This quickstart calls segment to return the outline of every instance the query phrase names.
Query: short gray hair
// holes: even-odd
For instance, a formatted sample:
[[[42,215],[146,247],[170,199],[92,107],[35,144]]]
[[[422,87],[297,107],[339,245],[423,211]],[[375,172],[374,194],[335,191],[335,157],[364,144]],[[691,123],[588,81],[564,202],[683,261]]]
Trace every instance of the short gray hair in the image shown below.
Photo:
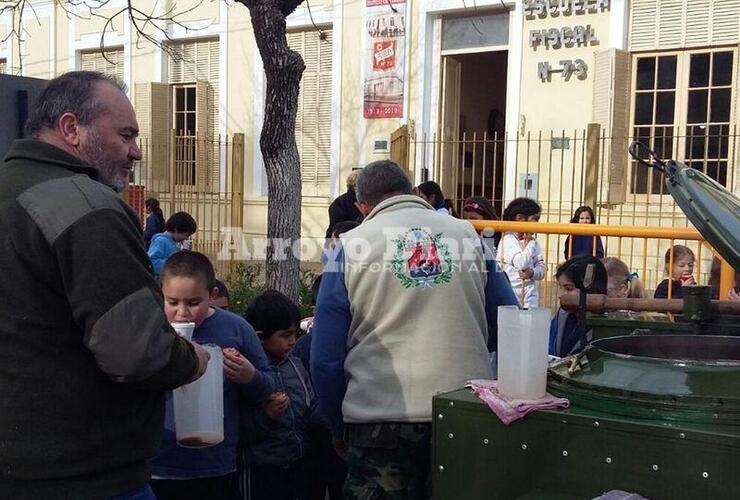
[[[392,161],[388,160],[383,160],[370,163],[361,172],[359,176],[355,187],[357,199],[370,205],[374,206],[393,195],[407,194],[411,194],[412,190],[412,184],[404,171],[399,165]]]
[[[127,90],[126,85],[115,77],[92,71],[75,71],[66,73],[49,81],[37,99],[29,119],[26,125],[26,134],[36,139],[42,131],[53,129],[61,116],[66,113],[73,113],[83,125],[88,125],[106,110],[106,105],[96,96],[95,87],[100,82],[111,84],[126,94]]]

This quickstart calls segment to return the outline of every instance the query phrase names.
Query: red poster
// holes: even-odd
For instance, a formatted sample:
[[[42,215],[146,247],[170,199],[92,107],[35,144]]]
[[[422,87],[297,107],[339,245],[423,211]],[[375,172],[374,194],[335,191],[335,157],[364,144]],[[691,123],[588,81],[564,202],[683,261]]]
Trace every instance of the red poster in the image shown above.
[[[380,71],[391,69],[395,67],[396,59],[396,50],[397,42],[394,40],[375,42],[373,52],[373,70]]]

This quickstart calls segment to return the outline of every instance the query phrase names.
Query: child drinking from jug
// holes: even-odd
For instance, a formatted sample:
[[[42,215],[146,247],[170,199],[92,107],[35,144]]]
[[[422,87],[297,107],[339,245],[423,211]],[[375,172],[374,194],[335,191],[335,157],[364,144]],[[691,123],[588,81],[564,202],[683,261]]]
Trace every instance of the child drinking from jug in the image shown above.
[[[151,486],[159,500],[200,500],[206,498],[237,499],[236,478],[236,451],[239,438],[239,414],[241,401],[262,402],[275,391],[275,384],[268,362],[253,328],[242,318],[232,313],[209,306],[216,294],[214,269],[206,256],[197,252],[180,252],[171,256],[162,269],[160,276],[166,316],[170,322],[195,322],[193,341],[203,344],[215,344],[223,348],[224,393],[223,398],[224,440],[218,445],[202,448],[183,448],[176,441],[172,392],[166,395],[165,428],[159,453],[150,463],[152,474]]]
[[[542,249],[532,233],[516,232],[505,232],[498,247],[497,258],[508,277],[513,291],[522,306],[528,308],[538,307],[539,299],[538,290],[536,282],[544,278],[545,269]],[[522,222],[538,222],[542,210],[537,202],[528,198],[518,198],[511,201],[504,211],[502,220]]]
[[[243,452],[244,470],[240,475],[240,487],[242,498],[252,500],[303,500],[305,496],[304,458],[311,445],[308,438],[310,425],[317,421],[317,403],[309,376],[300,359],[289,355],[295,344],[301,319],[298,307],[287,297],[278,291],[270,290],[258,295],[248,306],[245,317],[256,329],[264,350],[272,366],[278,385],[277,389],[263,405],[253,405],[245,409],[242,422],[245,433],[243,437],[244,448]]]
[[[161,270],[167,259],[178,251],[178,244],[183,248],[189,247],[189,243],[184,247],[181,246],[197,231],[197,224],[191,215],[185,212],[177,212],[168,219],[165,224],[165,232],[154,235],[148,248],[147,252],[151,262],[155,277],[159,277]]]
[[[683,299],[683,287],[696,284],[693,274],[695,259],[693,251],[689,248],[683,245],[675,245],[665,253],[665,270],[668,277],[661,282],[657,287],[654,294],[654,298],[669,298],[669,285],[671,289],[670,298],[675,299]]]

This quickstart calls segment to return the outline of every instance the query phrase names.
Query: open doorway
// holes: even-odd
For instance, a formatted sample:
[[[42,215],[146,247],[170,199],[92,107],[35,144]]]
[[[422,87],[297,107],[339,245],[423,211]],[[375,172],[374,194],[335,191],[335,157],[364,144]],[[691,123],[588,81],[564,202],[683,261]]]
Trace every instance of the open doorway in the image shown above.
[[[445,55],[442,59],[441,129],[443,140],[440,170],[440,180],[446,196],[454,201],[459,212],[465,199],[471,196],[483,196],[490,199],[500,215],[504,186],[504,178],[507,69],[508,50]]]

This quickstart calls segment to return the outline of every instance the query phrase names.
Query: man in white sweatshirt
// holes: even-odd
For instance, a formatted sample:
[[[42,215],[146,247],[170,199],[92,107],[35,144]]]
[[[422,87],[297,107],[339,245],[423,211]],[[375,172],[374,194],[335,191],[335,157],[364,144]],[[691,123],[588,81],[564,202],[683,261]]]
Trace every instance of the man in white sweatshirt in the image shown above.
[[[494,258],[485,254],[477,234],[469,223],[437,212],[427,202],[411,194],[411,184],[402,169],[388,160],[370,163],[360,174],[355,191],[365,219],[359,227],[344,234],[325,268],[318,297],[311,350],[311,371],[321,410],[329,424],[339,449],[345,441],[349,447],[345,495],[347,499],[374,498],[413,499],[428,496],[432,403],[433,394],[461,387],[467,379],[491,377],[488,351],[489,337],[495,346],[497,306],[517,303],[503,273],[498,272]]]

